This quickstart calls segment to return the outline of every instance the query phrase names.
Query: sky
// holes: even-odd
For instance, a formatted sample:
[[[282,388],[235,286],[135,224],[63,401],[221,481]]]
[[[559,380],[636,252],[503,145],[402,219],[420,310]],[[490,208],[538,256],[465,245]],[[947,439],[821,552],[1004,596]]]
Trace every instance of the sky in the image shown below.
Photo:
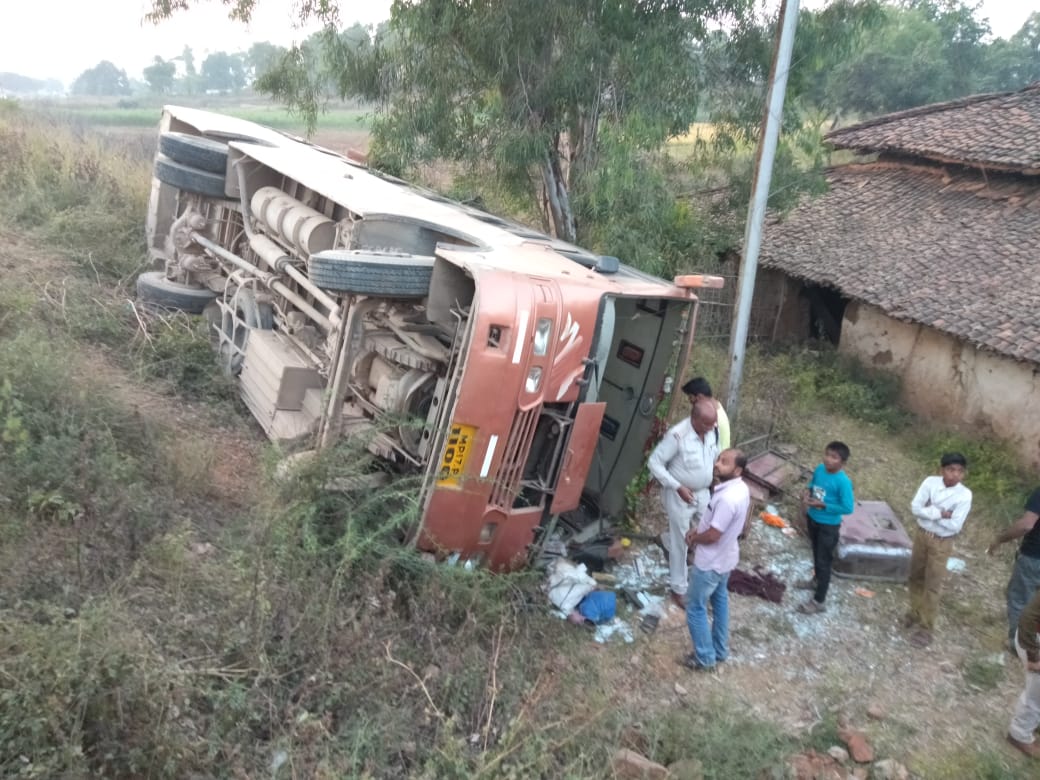
[[[248,26],[227,20],[227,11],[218,0],[199,0],[198,6],[156,26],[141,21],[148,8],[147,0],[0,0],[0,72],[12,72],[38,79],[55,78],[68,85],[85,70],[106,59],[125,70],[130,77],[140,79],[142,70],[156,55],[169,59],[180,54],[185,43],[191,46],[198,64],[212,51],[246,51],[253,42],[268,41],[285,46],[305,38],[316,28],[296,29],[292,11],[295,0],[260,0],[253,22]],[[1031,12],[1040,10],[1040,0],[982,0],[982,15],[989,18],[994,35],[1007,38],[1019,30]],[[349,26],[353,21],[374,25],[388,16],[391,0],[341,0],[342,26]],[[803,0],[803,7],[820,7],[825,0]]]
[[[305,39],[317,26],[302,30],[295,27],[293,0],[260,0],[250,26],[228,20],[226,8],[217,0],[198,0],[198,5],[156,25],[141,21],[151,5],[145,0],[0,0],[0,72],[11,72],[37,79],[56,78],[68,86],[85,70],[107,59],[138,80],[156,55],[168,60],[180,54],[185,44],[191,46],[198,67],[208,53],[246,51],[254,42],[268,41],[284,46]],[[388,17],[391,0],[342,0],[340,13],[344,28],[355,22],[372,25]]]

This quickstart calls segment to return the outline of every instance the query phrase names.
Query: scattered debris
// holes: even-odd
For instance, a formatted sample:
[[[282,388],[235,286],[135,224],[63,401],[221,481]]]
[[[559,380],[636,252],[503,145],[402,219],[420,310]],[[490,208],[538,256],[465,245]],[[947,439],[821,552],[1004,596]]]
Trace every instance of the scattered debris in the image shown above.
[[[547,590],[550,601],[565,615],[573,611],[585,596],[596,588],[596,581],[588,574],[584,564],[576,564],[564,559],[555,559],[548,568]]]
[[[683,686],[680,683],[676,682],[674,686],[675,693],[680,696],[684,696],[688,695],[688,690]]]
[[[653,634],[656,630],[658,626],[660,618],[659,614],[645,614],[640,623],[640,630],[647,635]]]
[[[762,566],[755,566],[752,574],[736,568],[731,572],[728,584],[728,590],[741,595],[752,596],[757,596],[774,603],[781,603],[787,586],[770,571],[763,571]]]
[[[616,777],[634,780],[655,780],[659,778],[665,778],[669,777],[669,771],[665,766],[661,765],[630,749],[622,748],[615,753],[612,763],[614,773]]]
[[[845,748],[835,745],[828,749],[827,754],[832,758],[842,764],[846,763],[849,759],[849,753]]]
[[[631,626],[626,622],[619,618],[615,618],[607,623],[600,624],[596,626],[594,638],[597,643],[605,643],[616,636],[628,644],[634,642],[634,635]]]
[[[874,598],[875,592],[869,589],[862,587],[856,587],[853,592],[857,595],[866,598]]]
[[[585,596],[578,606],[578,611],[590,622],[598,624],[610,622],[616,617],[616,595],[613,591],[605,590],[594,590]]]
[[[654,544],[632,552],[627,562],[619,563],[614,566],[613,571],[618,586],[628,588],[636,591],[651,590],[667,581],[669,573],[667,558],[663,550]]]
[[[874,757],[873,749],[863,733],[857,730],[847,727],[841,727],[838,731],[838,736],[845,744],[852,759],[858,763],[868,763],[872,761]]]
[[[884,720],[886,716],[886,712],[880,704],[872,704],[865,710],[868,717],[874,720]]]
[[[946,567],[948,571],[958,573],[964,572],[966,569],[966,563],[963,559],[954,557],[948,558]]]

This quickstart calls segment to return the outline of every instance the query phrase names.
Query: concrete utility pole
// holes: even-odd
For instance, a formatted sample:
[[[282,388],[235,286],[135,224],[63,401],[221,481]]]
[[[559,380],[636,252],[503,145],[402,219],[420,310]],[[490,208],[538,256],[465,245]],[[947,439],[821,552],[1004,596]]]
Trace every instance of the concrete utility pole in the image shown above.
[[[732,326],[730,349],[730,365],[726,409],[730,418],[735,420],[739,413],[739,398],[749,326],[749,322],[760,248],[775,155],[781,126],[782,114],[799,10],[799,0],[782,0],[778,24],[778,38],[770,73],[770,85],[758,153],[758,159],[753,180],[751,201],[747,217],[739,275],[739,288]]]

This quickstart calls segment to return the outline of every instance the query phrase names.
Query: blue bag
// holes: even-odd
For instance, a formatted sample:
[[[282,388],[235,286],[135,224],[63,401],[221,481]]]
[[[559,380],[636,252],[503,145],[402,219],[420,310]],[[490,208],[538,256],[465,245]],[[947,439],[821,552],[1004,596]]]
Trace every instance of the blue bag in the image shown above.
[[[605,623],[614,619],[616,612],[616,594],[612,591],[592,591],[580,602],[578,609],[581,615],[593,623]]]

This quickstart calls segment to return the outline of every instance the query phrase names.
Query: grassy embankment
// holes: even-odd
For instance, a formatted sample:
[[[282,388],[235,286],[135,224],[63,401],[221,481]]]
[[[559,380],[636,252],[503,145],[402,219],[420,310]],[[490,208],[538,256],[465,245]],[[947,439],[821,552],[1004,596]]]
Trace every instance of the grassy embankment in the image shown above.
[[[673,708],[609,684],[601,666],[626,653],[593,653],[586,637],[546,616],[531,576],[499,577],[426,563],[392,539],[412,518],[409,486],[353,501],[319,491],[327,472],[353,468],[361,454],[328,459],[287,489],[272,487],[266,475],[277,454],[263,449],[211,362],[204,334],[186,317],[147,317],[127,304],[145,253],[141,236],[148,181],[148,161],[115,155],[88,135],[25,116],[14,106],[0,105],[0,183],[11,196],[0,205],[0,268],[0,624],[0,772],[6,776],[134,776],[603,777],[613,749],[627,744],[664,763],[696,756],[709,778],[749,777],[807,745],[825,750],[827,741],[795,737],[745,712],[748,702],[719,694],[694,697]],[[854,379],[834,360],[801,354],[752,359],[747,420],[771,420],[779,432],[813,453],[828,435],[878,439],[908,447],[896,464],[924,471],[947,441],[906,431],[883,386]],[[993,502],[1017,500],[1019,485],[1008,477],[997,448],[974,450],[973,485]],[[894,476],[863,466],[864,485]],[[986,768],[991,756],[964,757]]]
[[[127,304],[145,253],[141,236],[148,179],[147,161],[112,154],[101,142],[5,104],[0,122],[0,182],[12,195],[2,205],[4,286],[0,293],[0,570],[0,699],[0,770],[4,775],[47,776],[256,776],[272,772],[279,776],[599,776],[622,728],[637,716],[659,758],[682,753],[680,717],[643,718],[625,710],[618,691],[604,690],[587,658],[588,643],[545,615],[529,576],[499,577],[427,564],[392,541],[396,529],[411,520],[408,487],[356,503],[316,490],[325,477],[311,473],[283,492],[266,487],[265,471],[227,446],[250,447],[250,435],[238,429],[224,381],[212,370],[203,334],[186,318],[148,318]],[[765,737],[760,754],[733,756],[719,770],[768,762],[786,746],[777,735]],[[245,492],[230,497],[219,467],[233,454]],[[345,468],[358,458],[338,458],[320,468]],[[735,714],[734,727],[756,730]]]

